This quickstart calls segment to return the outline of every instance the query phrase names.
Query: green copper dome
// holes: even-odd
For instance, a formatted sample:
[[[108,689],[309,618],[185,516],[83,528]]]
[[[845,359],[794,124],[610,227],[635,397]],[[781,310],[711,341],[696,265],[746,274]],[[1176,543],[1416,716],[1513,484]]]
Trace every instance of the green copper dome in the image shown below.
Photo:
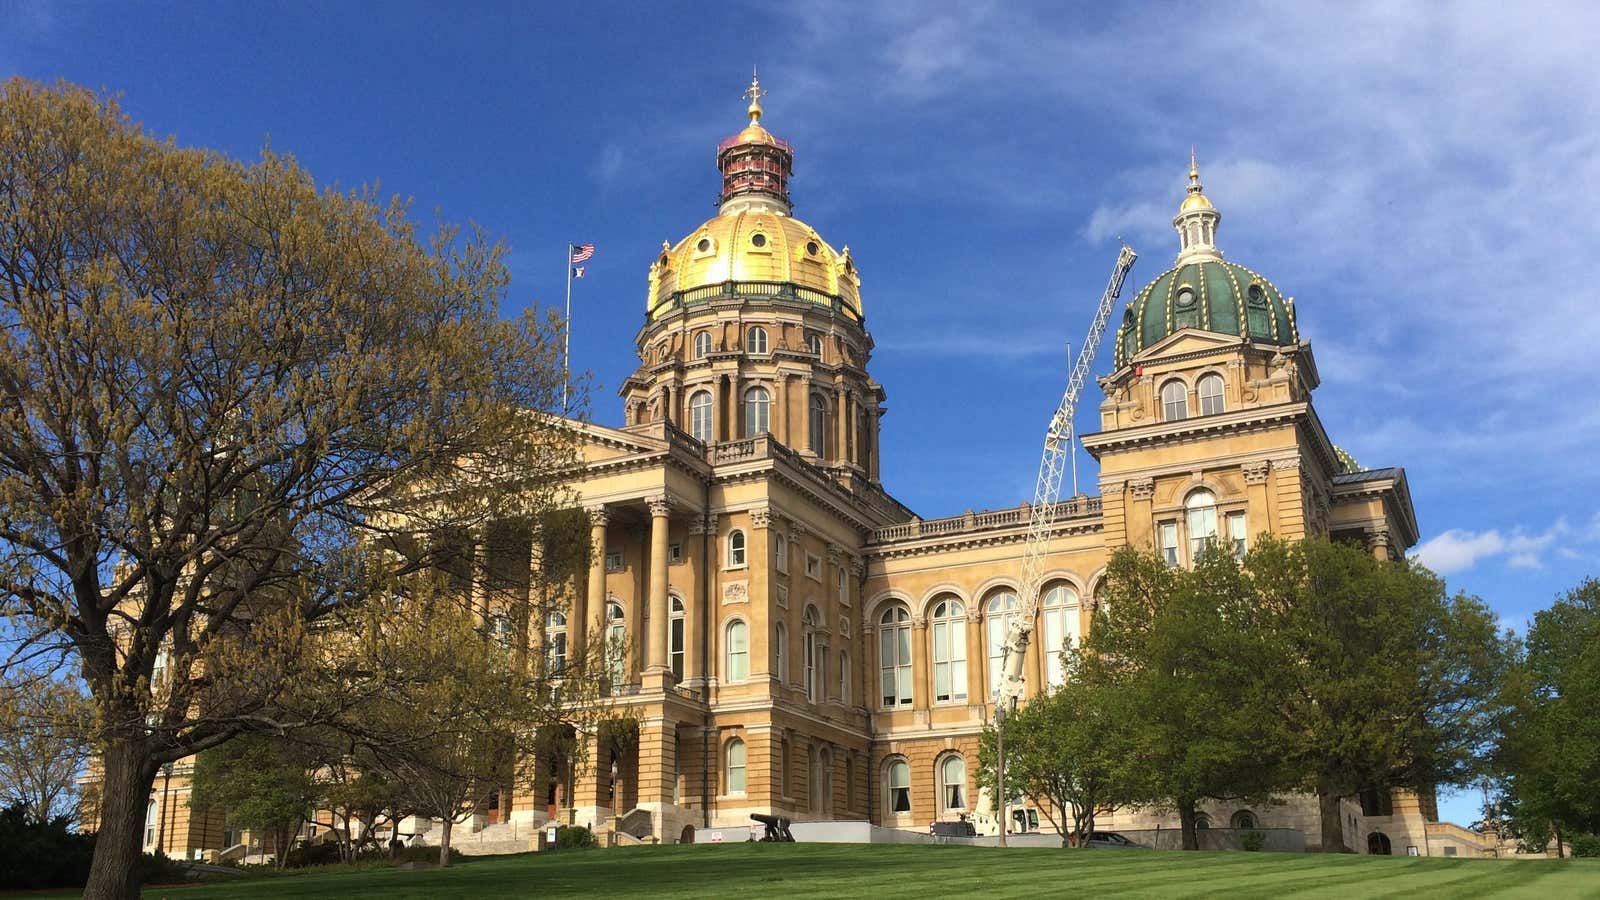
[[[1119,369],[1136,354],[1184,328],[1241,336],[1256,342],[1285,345],[1299,343],[1293,306],[1270,281],[1241,265],[1214,257],[1194,258],[1164,272],[1142,289],[1126,309],[1115,344],[1115,364]]]
[[[1119,370],[1141,351],[1186,328],[1239,336],[1261,344],[1292,345],[1299,341],[1292,299],[1287,299],[1267,279],[1241,265],[1224,260],[1214,241],[1221,214],[1204,194],[1192,153],[1187,194],[1173,223],[1180,237],[1180,251],[1175,265],[1145,286],[1127,307],[1116,337],[1114,363]]]

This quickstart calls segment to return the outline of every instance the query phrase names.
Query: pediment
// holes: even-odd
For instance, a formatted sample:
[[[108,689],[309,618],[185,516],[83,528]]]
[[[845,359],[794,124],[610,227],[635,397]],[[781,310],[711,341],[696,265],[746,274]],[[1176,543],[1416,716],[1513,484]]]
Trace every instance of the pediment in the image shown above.
[[[1136,364],[1153,360],[1157,358],[1195,353],[1202,353],[1241,347],[1247,343],[1237,335],[1209,331],[1193,328],[1184,328],[1139,352],[1130,361]]]

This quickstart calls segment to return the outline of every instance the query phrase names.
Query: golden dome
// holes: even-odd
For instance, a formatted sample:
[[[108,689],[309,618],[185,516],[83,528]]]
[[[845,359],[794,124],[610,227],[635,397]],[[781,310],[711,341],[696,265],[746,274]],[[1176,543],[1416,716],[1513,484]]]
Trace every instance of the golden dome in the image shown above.
[[[1202,193],[1190,193],[1184,200],[1180,206],[1179,214],[1197,209],[1209,209],[1213,208],[1211,203],[1207,197]]]
[[[724,296],[723,285],[733,281],[735,294],[790,298],[831,307],[837,297],[839,309],[859,321],[862,315],[859,293],[859,278],[847,248],[836,252],[810,225],[774,210],[756,206],[723,213],[709,220],[673,246],[665,248],[650,269],[647,314],[654,320],[686,305]],[[713,287],[719,290],[701,291],[696,289]]]

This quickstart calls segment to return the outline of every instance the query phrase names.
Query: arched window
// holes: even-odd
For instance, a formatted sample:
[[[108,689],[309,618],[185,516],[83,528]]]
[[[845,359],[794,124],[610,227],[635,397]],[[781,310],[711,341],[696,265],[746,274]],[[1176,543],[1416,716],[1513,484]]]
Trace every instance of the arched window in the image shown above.
[[[817,702],[821,697],[823,686],[818,668],[822,665],[819,651],[817,630],[821,621],[815,606],[808,606],[803,614],[804,640],[804,685],[808,701]]]
[[[1220,375],[1213,373],[1203,376],[1198,383],[1198,390],[1201,415],[1210,415],[1222,413],[1225,407],[1224,394],[1224,382]]]
[[[806,338],[807,348],[810,353],[821,356],[823,349],[823,342],[820,335],[814,332],[808,334]]]
[[[551,674],[560,673],[565,668],[567,644],[567,620],[565,615],[558,611],[552,611],[546,614],[545,625],[545,657],[548,670]]]
[[[965,761],[958,755],[952,755],[945,758],[939,766],[942,805],[944,810],[950,811],[965,810]]]
[[[1009,625],[1016,616],[1018,600],[1015,594],[1008,590],[1003,590],[992,595],[985,606],[985,624],[987,641],[988,669],[988,695],[993,697],[999,689],[1004,669],[1004,643]]]
[[[685,667],[685,609],[682,599],[672,596],[669,623],[669,655],[670,665],[675,678],[680,681],[684,679]]]
[[[1189,552],[1191,564],[1198,559],[1203,548],[1210,542],[1217,538],[1217,518],[1214,495],[1208,490],[1201,489],[1191,493],[1185,500],[1186,522],[1189,544]]]
[[[1068,584],[1058,583],[1049,587],[1042,596],[1043,618],[1043,645],[1041,649],[1046,658],[1046,683],[1051,688],[1059,687],[1065,683],[1065,650],[1070,646],[1076,646],[1079,635],[1079,597],[1075,589]]]
[[[840,680],[839,691],[840,702],[848,706],[851,701],[851,680],[850,659],[847,651],[841,651],[839,662],[839,676]]]
[[[748,389],[744,394],[744,409],[742,438],[752,438],[769,431],[771,397],[763,387],[755,386]]]
[[[625,672],[626,624],[624,610],[620,603],[610,601],[607,605],[607,619],[606,640],[607,664],[613,688],[620,688],[624,682]]]
[[[724,670],[726,679],[731,682],[741,682],[747,679],[749,650],[748,641],[748,625],[742,620],[734,619],[726,627],[725,654],[726,659]]]
[[[768,353],[768,338],[766,330],[758,325],[750,328],[748,332],[747,347],[748,352],[752,354],[763,355]]]
[[[1255,830],[1259,828],[1259,823],[1257,818],[1253,812],[1247,809],[1243,809],[1234,813],[1230,821],[1230,825],[1233,829],[1242,830]]]
[[[1163,384],[1160,391],[1163,413],[1163,421],[1178,421],[1187,418],[1187,388],[1181,381],[1174,379]]]
[[[911,813],[909,765],[904,759],[892,759],[886,767],[886,794],[890,814]]]
[[[820,393],[813,393],[810,398],[809,419],[809,445],[811,450],[819,456],[824,456],[826,449],[826,429],[828,405],[826,400]]]
[[[695,359],[701,359],[706,357],[711,352],[712,346],[712,339],[710,333],[705,331],[698,332],[694,339],[694,353]]]
[[[712,415],[713,399],[710,392],[702,390],[692,395],[690,401],[690,432],[692,437],[703,442],[709,442],[712,438],[712,430],[713,424]]]
[[[773,647],[776,661],[776,673],[780,684],[786,684],[788,680],[788,674],[786,638],[786,626],[780,622],[775,626]]]
[[[844,768],[845,790],[845,807],[847,811],[855,809],[856,799],[856,791],[854,773],[854,757],[847,754],[845,760]]]
[[[745,744],[740,738],[734,738],[729,741],[726,748],[726,793],[731,794],[744,793],[746,789],[746,749]]]
[[[952,597],[939,599],[934,607],[931,625],[934,700],[938,702],[963,701],[967,696],[965,608],[958,600]]]
[[[881,616],[879,633],[880,689],[882,705],[887,708],[912,705],[912,652],[910,618],[909,612],[902,606],[897,605],[885,611]]]
[[[152,848],[157,843],[159,808],[156,800],[153,798],[148,801],[144,833],[144,845],[146,849]]]
[[[741,567],[746,565],[746,537],[741,529],[733,529],[728,536],[728,566],[733,567]]]

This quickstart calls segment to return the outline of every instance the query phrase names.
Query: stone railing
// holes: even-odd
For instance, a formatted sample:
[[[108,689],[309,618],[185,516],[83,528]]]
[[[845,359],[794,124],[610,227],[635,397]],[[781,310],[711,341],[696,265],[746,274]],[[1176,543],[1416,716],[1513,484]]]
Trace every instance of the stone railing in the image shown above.
[[[1031,514],[1031,504],[1022,504],[1016,507],[979,512],[969,512],[962,515],[929,520],[913,519],[909,522],[873,529],[868,542],[874,544],[924,537],[933,537],[1004,528],[1027,527]],[[1078,497],[1056,503],[1050,518],[1053,522],[1100,516],[1103,503],[1099,497]]]

